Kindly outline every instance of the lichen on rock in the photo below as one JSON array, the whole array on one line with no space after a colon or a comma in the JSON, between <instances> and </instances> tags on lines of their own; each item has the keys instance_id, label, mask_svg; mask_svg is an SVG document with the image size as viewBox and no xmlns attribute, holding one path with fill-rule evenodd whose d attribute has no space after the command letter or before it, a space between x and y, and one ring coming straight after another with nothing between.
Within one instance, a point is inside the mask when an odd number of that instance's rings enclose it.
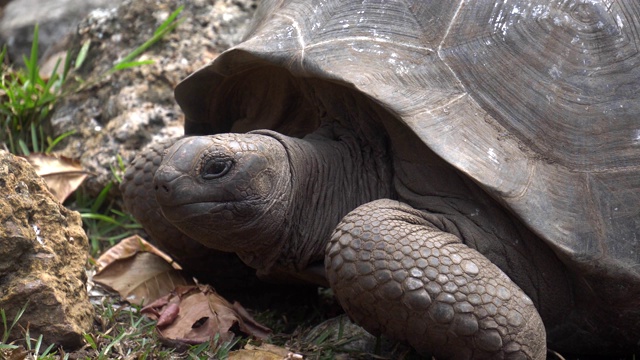
<instances>
[{"instance_id":1,"label":"lichen on rock","mask_svg":"<svg viewBox=\"0 0 640 360\"><path fill-rule=\"evenodd\" d=\"M93 308L87 296L85 266L88 255L88 240L82 228L82 221L78 213L67 209L58 202L49 191L43 179L38 176L28 162L0 149L0 308L5 310L9 323L26 303L26 310L13 330L11 340L25 337L20 328L29 329L30 336L37 338L41 333L46 344L53 343L71 348L82 345L82 334L89 331L93 323ZM0 334L5 331L0 323Z\"/></svg>"}]
</instances>

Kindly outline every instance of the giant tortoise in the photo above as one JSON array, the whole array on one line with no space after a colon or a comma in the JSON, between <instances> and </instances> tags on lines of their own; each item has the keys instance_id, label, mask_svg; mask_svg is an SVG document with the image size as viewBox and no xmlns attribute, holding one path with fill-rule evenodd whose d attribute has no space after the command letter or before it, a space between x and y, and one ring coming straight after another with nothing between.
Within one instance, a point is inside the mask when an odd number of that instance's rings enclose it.
<instances>
[{"instance_id":1,"label":"giant tortoise","mask_svg":"<svg viewBox=\"0 0 640 360\"><path fill-rule=\"evenodd\" d=\"M382 334L440 358L546 358L546 346L568 353L623 354L637 350L640 337L640 4L637 0L494 1L360 0L263 0L243 42L184 80L175 90L176 99L184 111L186 139L156 145L135 160L122 187L128 207L141 217L146 228L183 260L197 262L218 251L234 253L260 275L330 285L348 316L373 334Z\"/></svg>"}]
</instances>

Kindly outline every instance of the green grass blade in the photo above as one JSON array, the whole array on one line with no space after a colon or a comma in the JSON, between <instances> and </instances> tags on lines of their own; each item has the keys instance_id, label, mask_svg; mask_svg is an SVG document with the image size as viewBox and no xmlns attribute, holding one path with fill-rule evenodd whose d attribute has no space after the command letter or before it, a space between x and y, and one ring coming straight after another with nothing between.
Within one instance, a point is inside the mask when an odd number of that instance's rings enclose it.
<instances>
[{"instance_id":1,"label":"green grass blade","mask_svg":"<svg viewBox=\"0 0 640 360\"><path fill-rule=\"evenodd\" d=\"M184 5L182 5L179 7L173 12L169 16L158 28L154 33L154 35L158 35L163 32L169 27L171 23L173 23L177 16L183 11L184 7Z\"/></svg>"},{"instance_id":2,"label":"green grass blade","mask_svg":"<svg viewBox=\"0 0 640 360\"><path fill-rule=\"evenodd\" d=\"M121 342L123 338L127 335L126 332L123 332L118 336L103 349L100 353L101 356L107 356L113 346Z\"/></svg>"},{"instance_id":3,"label":"green grass blade","mask_svg":"<svg viewBox=\"0 0 640 360\"><path fill-rule=\"evenodd\" d=\"M49 354L52 350L53 349L55 344L50 344L43 352L40 356L46 357L45 356L49 355Z\"/></svg>"},{"instance_id":4,"label":"green grass blade","mask_svg":"<svg viewBox=\"0 0 640 360\"><path fill-rule=\"evenodd\" d=\"M45 96L42 98L45 102L47 99L46 95L51 94L50 90L53 86L59 79L59 76L57 72L60 65L61 59L58 59L55 64L50 76L46 83L44 85L42 92ZM54 95L53 99L57 98Z\"/></svg>"},{"instance_id":5,"label":"green grass blade","mask_svg":"<svg viewBox=\"0 0 640 360\"><path fill-rule=\"evenodd\" d=\"M31 89L35 88L36 81L36 77L38 77L38 44L39 30L39 26L37 23L34 28L30 58L25 63L29 73L29 78Z\"/></svg>"},{"instance_id":6,"label":"green grass blade","mask_svg":"<svg viewBox=\"0 0 640 360\"><path fill-rule=\"evenodd\" d=\"M90 49L91 41L90 39L87 39L83 44L79 52L75 61L75 68L76 70L80 68L86 59L89 49Z\"/></svg>"},{"instance_id":7,"label":"green grass blade","mask_svg":"<svg viewBox=\"0 0 640 360\"><path fill-rule=\"evenodd\" d=\"M0 65L2 65L4 61L6 55L7 49L6 43L4 46L3 44L2 51L0 53Z\"/></svg>"},{"instance_id":8,"label":"green grass blade","mask_svg":"<svg viewBox=\"0 0 640 360\"><path fill-rule=\"evenodd\" d=\"M40 149L38 141L38 130L35 122L31 122L31 124L30 128L31 134L32 148L35 153L40 152Z\"/></svg>"},{"instance_id":9,"label":"green grass blade","mask_svg":"<svg viewBox=\"0 0 640 360\"><path fill-rule=\"evenodd\" d=\"M31 153L27 145L22 139L18 139L18 145L22 153L22 155L29 156L30 152Z\"/></svg>"},{"instance_id":10,"label":"green grass blade","mask_svg":"<svg viewBox=\"0 0 640 360\"><path fill-rule=\"evenodd\" d=\"M0 319L2 320L3 330L4 330L1 343L5 343L7 340L9 336L10 329L7 326L7 321L6 314L4 309L0 309Z\"/></svg>"},{"instance_id":11,"label":"green grass blade","mask_svg":"<svg viewBox=\"0 0 640 360\"><path fill-rule=\"evenodd\" d=\"M70 70L71 66L71 51L67 49L67 52L65 56L65 61L64 65L63 72L59 80L59 88L62 88L62 86L66 81L68 77L68 74Z\"/></svg>"},{"instance_id":12,"label":"green grass blade","mask_svg":"<svg viewBox=\"0 0 640 360\"><path fill-rule=\"evenodd\" d=\"M155 62L152 60L142 60L144 61L139 61L121 62L117 63L112 69L112 72L140 66L145 65L152 64Z\"/></svg>"},{"instance_id":13,"label":"green grass blade","mask_svg":"<svg viewBox=\"0 0 640 360\"><path fill-rule=\"evenodd\" d=\"M43 334L40 334L36 342L34 349L34 359L37 360L39 352L39 350L42 344L43 338Z\"/></svg>"},{"instance_id":14,"label":"green grass blade","mask_svg":"<svg viewBox=\"0 0 640 360\"><path fill-rule=\"evenodd\" d=\"M109 192L113 186L113 182L109 182L101 191L96 199L93 203L91 207L91 213L98 213L99 210L102 206L107 197Z\"/></svg>"},{"instance_id":15,"label":"green grass blade","mask_svg":"<svg viewBox=\"0 0 640 360\"><path fill-rule=\"evenodd\" d=\"M84 219L88 219L104 221L104 222L120 226L122 224L121 223L114 219L108 216L100 214L92 213L81 213L81 218Z\"/></svg>"},{"instance_id":16,"label":"green grass blade","mask_svg":"<svg viewBox=\"0 0 640 360\"><path fill-rule=\"evenodd\" d=\"M82 335L85 340L93 350L97 350L97 344L95 340L91 334L88 334L86 333Z\"/></svg>"},{"instance_id":17,"label":"green grass blade","mask_svg":"<svg viewBox=\"0 0 640 360\"><path fill-rule=\"evenodd\" d=\"M71 135L75 134L76 130L72 130L62 134L51 141L50 140L49 145L45 151L46 154L50 153L57 144L64 139Z\"/></svg>"},{"instance_id":18,"label":"green grass blade","mask_svg":"<svg viewBox=\"0 0 640 360\"><path fill-rule=\"evenodd\" d=\"M132 60L136 58L145 51L151 46L160 40L163 36L177 27L183 20L179 20L175 21L176 18L185 7L181 6L171 14L159 27L151 38L134 50L126 56L113 67L109 72L114 72L121 69L117 67L123 64L132 63ZM130 65L124 68L131 67Z\"/></svg>"}]
</instances>

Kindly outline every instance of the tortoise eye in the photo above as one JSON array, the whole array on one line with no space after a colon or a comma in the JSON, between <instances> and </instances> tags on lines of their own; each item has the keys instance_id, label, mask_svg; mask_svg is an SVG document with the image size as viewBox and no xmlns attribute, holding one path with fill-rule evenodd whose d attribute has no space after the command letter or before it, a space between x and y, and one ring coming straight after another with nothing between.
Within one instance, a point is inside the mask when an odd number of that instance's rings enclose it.
<instances>
[{"instance_id":1,"label":"tortoise eye","mask_svg":"<svg viewBox=\"0 0 640 360\"><path fill-rule=\"evenodd\" d=\"M229 172L233 164L232 160L228 159L221 159L211 159L207 161L204 165L202 170L201 177L205 180L210 180L222 177Z\"/></svg>"}]
</instances>

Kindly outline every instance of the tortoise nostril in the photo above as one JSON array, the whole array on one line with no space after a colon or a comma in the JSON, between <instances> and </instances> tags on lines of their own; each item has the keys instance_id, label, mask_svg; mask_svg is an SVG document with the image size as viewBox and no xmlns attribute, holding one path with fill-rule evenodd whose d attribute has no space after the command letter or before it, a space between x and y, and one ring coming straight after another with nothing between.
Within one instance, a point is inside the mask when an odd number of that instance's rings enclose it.
<instances>
[{"instance_id":1,"label":"tortoise nostril","mask_svg":"<svg viewBox=\"0 0 640 360\"><path fill-rule=\"evenodd\" d=\"M156 172L154 178L153 183L153 187L156 194L156 198L161 202L172 201L174 194L174 183L182 174L178 171L170 167L161 166Z\"/></svg>"},{"instance_id":2,"label":"tortoise nostril","mask_svg":"<svg viewBox=\"0 0 640 360\"><path fill-rule=\"evenodd\" d=\"M165 184L160 185L156 184L154 187L154 189L156 192L163 191L167 193L171 192L170 191L170 188Z\"/></svg>"}]
</instances>

